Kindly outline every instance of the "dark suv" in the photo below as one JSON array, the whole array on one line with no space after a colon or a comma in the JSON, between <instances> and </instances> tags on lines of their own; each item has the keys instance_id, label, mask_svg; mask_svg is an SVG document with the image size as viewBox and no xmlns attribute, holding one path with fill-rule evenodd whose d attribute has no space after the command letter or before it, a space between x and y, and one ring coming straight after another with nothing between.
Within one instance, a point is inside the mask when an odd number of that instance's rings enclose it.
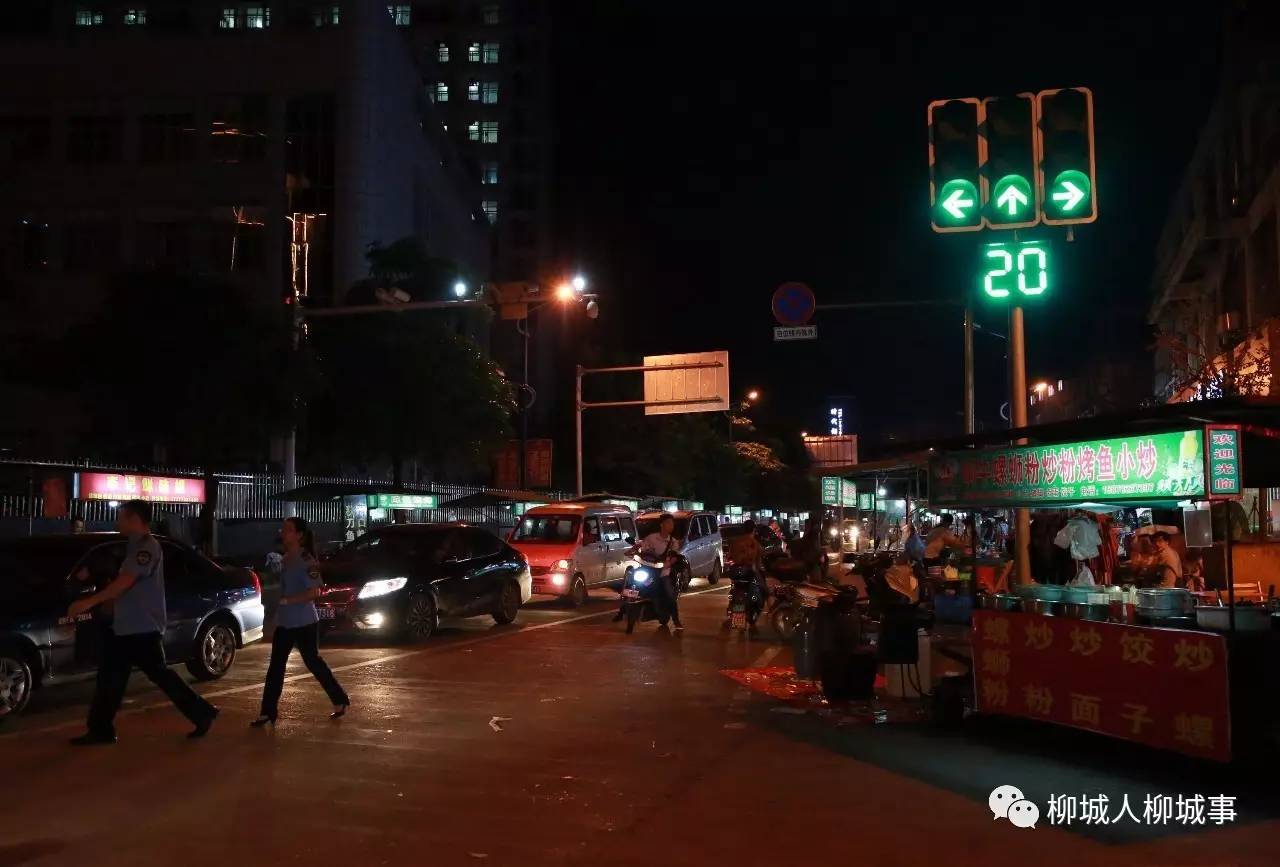
<instances>
[{"instance_id":1,"label":"dark suv","mask_svg":"<svg viewBox=\"0 0 1280 867\"><path fill-rule=\"evenodd\" d=\"M116 533L46 536L0 541L0 719L23 710L35 688L67 680L94 670L100 657L102 620L96 609L73 622L65 614L73 599L100 589L117 576L127 542ZM209 680L220 678L231 668L238 647L262 639L264 616L259 579L251 570L221 567L181 543L158 536L163 551L168 622L165 638L166 655L171 662L184 662L196 679Z\"/></svg>"},{"instance_id":2,"label":"dark suv","mask_svg":"<svg viewBox=\"0 0 1280 867\"><path fill-rule=\"evenodd\" d=\"M325 586L316 608L327 629L367 630L400 638L428 638L435 630L441 615L464 617L490 614L499 625L513 622L521 606L530 599L532 580L526 558L493 534L479 527L454 524L406 524L379 527L352 541L321 565Z\"/></svg>"}]
</instances>

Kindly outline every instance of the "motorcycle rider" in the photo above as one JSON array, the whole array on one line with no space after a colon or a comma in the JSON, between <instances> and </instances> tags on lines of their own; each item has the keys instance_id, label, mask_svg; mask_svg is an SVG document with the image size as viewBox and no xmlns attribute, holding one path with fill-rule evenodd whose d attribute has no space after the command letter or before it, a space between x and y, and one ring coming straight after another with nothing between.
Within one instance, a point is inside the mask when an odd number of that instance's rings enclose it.
<instances>
[{"instance_id":1,"label":"motorcycle rider","mask_svg":"<svg viewBox=\"0 0 1280 867\"><path fill-rule=\"evenodd\" d=\"M744 523L745 533L730 537L729 542L728 559L736 566L751 566L755 579L754 599L748 609L749 632L753 634L757 631L756 620L763 608L768 592L762 561L763 549L756 535L756 524L750 519ZM727 612L725 625L729 625L729 617Z\"/></svg>"},{"instance_id":2,"label":"motorcycle rider","mask_svg":"<svg viewBox=\"0 0 1280 867\"><path fill-rule=\"evenodd\" d=\"M675 520L671 513L664 513L660 516L657 530L647 535L631 549L630 554L638 553L644 561L663 564L659 578L662 598L662 605L669 612L674 629L680 630L684 628L679 615L677 577L673 574L672 563L679 553L681 544L680 538L674 536ZM624 598L613 622L618 622L625 617L626 603Z\"/></svg>"}]
</instances>

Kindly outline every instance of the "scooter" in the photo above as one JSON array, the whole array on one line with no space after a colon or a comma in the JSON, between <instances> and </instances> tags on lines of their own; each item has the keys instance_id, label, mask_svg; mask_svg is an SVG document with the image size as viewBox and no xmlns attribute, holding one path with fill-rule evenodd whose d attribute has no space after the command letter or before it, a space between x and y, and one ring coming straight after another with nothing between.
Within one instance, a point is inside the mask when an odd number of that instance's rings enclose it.
<instances>
[{"instance_id":1,"label":"scooter","mask_svg":"<svg viewBox=\"0 0 1280 867\"><path fill-rule=\"evenodd\" d=\"M753 626L761 608L761 601L757 599L758 589L754 570L749 566L730 566L726 574L731 581L727 615L727 625L730 630L746 631L749 626Z\"/></svg>"},{"instance_id":2,"label":"scooter","mask_svg":"<svg viewBox=\"0 0 1280 867\"><path fill-rule=\"evenodd\" d=\"M669 618L661 597L664 591L661 585L663 565L661 562L646 560L636 556L634 567L628 571L621 593L626 609L626 633L631 635L638 621L658 619L660 624L665 626Z\"/></svg>"}]
</instances>

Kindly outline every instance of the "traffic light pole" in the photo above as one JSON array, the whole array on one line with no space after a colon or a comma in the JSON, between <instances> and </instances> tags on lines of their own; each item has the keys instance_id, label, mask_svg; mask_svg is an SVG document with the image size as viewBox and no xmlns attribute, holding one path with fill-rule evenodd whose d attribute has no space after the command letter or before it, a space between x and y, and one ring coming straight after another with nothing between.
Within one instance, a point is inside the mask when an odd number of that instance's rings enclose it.
<instances>
[{"instance_id":1,"label":"traffic light pole","mask_svg":"<svg viewBox=\"0 0 1280 867\"><path fill-rule=\"evenodd\" d=\"M1024 318L1021 305L1014 305L1010 312L1010 337L1009 344L1010 368L1010 414L1012 426L1016 429L1024 428L1027 423L1027 411L1028 395L1026 383ZM1017 508L1015 512L1015 564L1018 583L1028 583L1031 579L1030 570L1029 547L1030 536L1029 531L1030 516L1028 508ZM1015 444L1026 445L1026 438L1019 438Z\"/></svg>"}]
</instances>

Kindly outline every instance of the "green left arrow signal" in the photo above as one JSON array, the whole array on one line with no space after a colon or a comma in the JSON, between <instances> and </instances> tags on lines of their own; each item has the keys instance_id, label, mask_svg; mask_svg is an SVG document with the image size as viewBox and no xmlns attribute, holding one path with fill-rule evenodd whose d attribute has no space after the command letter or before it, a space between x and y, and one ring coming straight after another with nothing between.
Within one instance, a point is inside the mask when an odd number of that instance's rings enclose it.
<instances>
[{"instance_id":1,"label":"green left arrow signal","mask_svg":"<svg viewBox=\"0 0 1280 867\"><path fill-rule=\"evenodd\" d=\"M979 221L978 194L976 186L966 179L954 179L943 184L937 197L935 209L935 221L938 225L951 227L976 226Z\"/></svg>"}]
</instances>

